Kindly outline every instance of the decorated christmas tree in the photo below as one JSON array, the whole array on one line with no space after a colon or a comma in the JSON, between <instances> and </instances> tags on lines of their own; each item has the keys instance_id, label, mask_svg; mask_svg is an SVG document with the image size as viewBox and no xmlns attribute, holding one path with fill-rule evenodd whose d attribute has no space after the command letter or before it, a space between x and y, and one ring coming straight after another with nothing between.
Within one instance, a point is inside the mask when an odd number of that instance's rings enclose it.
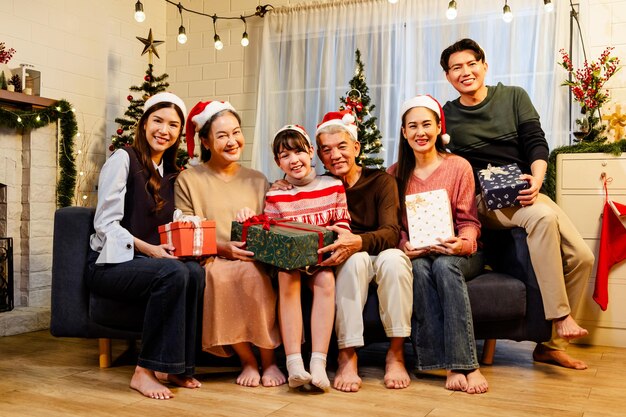
<instances>
[{"instance_id":1,"label":"decorated christmas tree","mask_svg":"<svg viewBox=\"0 0 626 417\"><path fill-rule=\"evenodd\" d=\"M369 89L365 81L364 66L361 60L361 52L357 49L355 53L356 57L356 68L355 73L349 84L351 89L347 92L345 97L340 98L342 105L341 110L347 109L353 111L357 120L356 122L358 129L358 139L361 145L361 151L359 157L359 163L363 166L381 169L385 160L376 156L382 149L382 136L376 125L377 118L371 115L376 105L370 104L371 100L368 94Z\"/></svg>"},{"instance_id":2,"label":"decorated christmas tree","mask_svg":"<svg viewBox=\"0 0 626 417\"><path fill-rule=\"evenodd\" d=\"M130 104L122 117L116 118L115 121L119 126L115 135L112 136L112 142L109 148L111 152L125 146L130 146L133 142L136 127L143 113L143 107L146 100L155 94L165 91L170 84L167 82L168 74L157 75L153 74L152 53L159 57L155 47L164 41L153 40L151 28L148 38L136 37L145 45L142 55L149 53L149 63L142 84L138 86L134 85L130 87L131 92L139 93L135 95L130 94L126 97ZM177 159L178 166L183 167L187 164L189 157L187 153L184 149L178 148Z\"/></svg>"}]
</instances>

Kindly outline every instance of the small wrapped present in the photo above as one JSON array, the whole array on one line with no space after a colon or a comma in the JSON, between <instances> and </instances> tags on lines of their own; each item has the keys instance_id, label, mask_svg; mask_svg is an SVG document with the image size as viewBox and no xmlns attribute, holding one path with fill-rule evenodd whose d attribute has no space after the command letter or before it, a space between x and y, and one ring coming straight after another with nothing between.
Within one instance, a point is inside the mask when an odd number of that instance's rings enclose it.
<instances>
[{"instance_id":1,"label":"small wrapped present","mask_svg":"<svg viewBox=\"0 0 626 417\"><path fill-rule=\"evenodd\" d=\"M439 238L444 239L455 236L450 202L448 196L447 191L442 189L432 191L419 193L406 196L406 200L405 204L407 213L408 232L411 245L416 249L420 249L435 245L440 244Z\"/></svg>"},{"instance_id":2,"label":"small wrapped present","mask_svg":"<svg viewBox=\"0 0 626 417\"><path fill-rule=\"evenodd\" d=\"M175 247L174 256L183 257L191 257L211 255L217 254L215 223L214 221L200 220L199 216L184 216L180 210L175 210L174 217L174 221L158 227L161 244L169 244Z\"/></svg>"},{"instance_id":3,"label":"small wrapped present","mask_svg":"<svg viewBox=\"0 0 626 417\"><path fill-rule=\"evenodd\" d=\"M246 242L246 249L254 253L254 259L287 270L291 270L319 264L322 260L322 255L317 254L317 250L334 242L334 233L323 227L284 219L271 219L263 215L253 217L242 224L236 221L232 221L231 240Z\"/></svg>"},{"instance_id":4,"label":"small wrapped present","mask_svg":"<svg viewBox=\"0 0 626 417\"><path fill-rule=\"evenodd\" d=\"M517 197L520 191L529 187L529 182L518 178L523 174L517 164L511 164L499 167L494 167L489 164L487 168L479 171L478 174L482 195L488 209L495 210L512 206L518 204Z\"/></svg>"}]
</instances>

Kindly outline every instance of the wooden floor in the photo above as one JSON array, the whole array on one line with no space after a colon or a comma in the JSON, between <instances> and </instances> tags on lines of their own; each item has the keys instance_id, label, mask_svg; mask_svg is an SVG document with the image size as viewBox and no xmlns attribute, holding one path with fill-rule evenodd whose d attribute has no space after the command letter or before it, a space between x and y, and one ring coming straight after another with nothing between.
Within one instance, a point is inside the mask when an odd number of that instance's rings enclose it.
<instances>
[{"instance_id":1,"label":"wooden floor","mask_svg":"<svg viewBox=\"0 0 626 417\"><path fill-rule=\"evenodd\" d=\"M81 339L54 339L45 330L16 336L0 337L0 416L65 416L336 416L409 416L413 417L468 416L568 416L601 417L626 416L626 349L583 346L571 346L571 353L588 362L589 370L577 371L532 362L530 354L535 344L499 341L493 365L482 368L490 384L489 394L477 395L446 391L443 387L443 373L417 374L408 389L396 391L388 390L381 384L382 368L372 364L362 367L363 387L360 392L351 394L337 392L319 393L290 391L286 386L271 388L242 388L233 383L237 373L211 368L199 368L203 387L197 390L173 389L176 398L166 401L150 400L127 387L133 367L128 365L99 370L97 363L97 341ZM119 354L125 348L122 341L114 344L114 353Z\"/></svg>"}]
</instances>

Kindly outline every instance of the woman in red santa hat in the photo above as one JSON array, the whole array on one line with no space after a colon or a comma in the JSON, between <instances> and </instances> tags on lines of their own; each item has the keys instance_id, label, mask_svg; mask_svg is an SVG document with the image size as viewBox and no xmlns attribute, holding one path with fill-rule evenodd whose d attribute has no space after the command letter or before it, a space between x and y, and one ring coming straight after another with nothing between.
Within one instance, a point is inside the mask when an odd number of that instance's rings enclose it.
<instances>
[{"instance_id":1,"label":"woman in red santa hat","mask_svg":"<svg viewBox=\"0 0 626 417\"><path fill-rule=\"evenodd\" d=\"M260 172L244 167L239 163L245 143L240 117L230 103L217 101L198 102L189 115L186 136L190 156L193 156L193 142L196 131L202 143L203 162L180 174L175 185L176 207L185 213L215 220L218 256L210 258L206 264L206 287L204 301L202 343L203 350L219 356L231 356L234 352L239 356L243 369L236 382L243 386L276 386L286 383L286 378L276 365L274 351L281 343L276 317L276 295L263 264L253 261L251 252L244 249L244 242L230 241L231 222L237 219L237 212L245 206L257 213L263 213L265 194L269 187L266 177ZM252 349L252 344L260 349L262 376Z\"/></svg>"},{"instance_id":2,"label":"woman in red santa hat","mask_svg":"<svg viewBox=\"0 0 626 417\"><path fill-rule=\"evenodd\" d=\"M412 261L413 277L413 307L412 332L417 348L417 367L421 370L446 368L447 376L445 385L447 389L475 394L487 392L489 385L479 369L474 338L471 309L465 281L474 277L482 270L483 264L481 252L477 250L477 238L481 235L474 193L474 180L471 166L465 159L447 152L445 146L451 140L446 131L444 114L438 101L428 95L419 95L404 102L401 107L402 123L399 147L399 161L387 170L398 179L398 186L403 212L401 239L399 246ZM425 247L414 247L409 240L404 196L436 190L446 190L451 206L451 211L454 230L451 235L440 239L438 243Z\"/></svg>"}]
</instances>

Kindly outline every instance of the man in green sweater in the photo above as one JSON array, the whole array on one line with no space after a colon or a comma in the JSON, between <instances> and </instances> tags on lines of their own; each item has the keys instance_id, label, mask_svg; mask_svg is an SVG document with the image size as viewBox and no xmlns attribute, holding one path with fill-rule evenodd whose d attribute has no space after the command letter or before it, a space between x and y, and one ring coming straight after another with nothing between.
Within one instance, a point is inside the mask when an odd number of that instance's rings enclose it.
<instances>
[{"instance_id":1,"label":"man in green sweater","mask_svg":"<svg viewBox=\"0 0 626 417\"><path fill-rule=\"evenodd\" d=\"M549 150L537 113L526 91L519 87L502 85L488 86L484 83L488 67L484 52L476 42L470 39L463 39L443 50L440 63L449 82L461 96L443 106L448 131L453 139L449 146L452 151L468 159L475 170L485 169L488 163L497 166L517 163L523 173L522 177L530 186L521 192L518 201L520 205L498 210L488 210L480 195L477 197L479 217L483 226L490 228L503 228L524 227L528 235L527 241L531 258L542 296L546 319L553 321L553 336L551 341L537 345L532 355L536 361L557 363L565 367L584 370L588 366L582 361L572 358L565 351L569 340L588 335L587 330L579 326L572 316L577 310L594 262L593 254L565 213L547 196L539 193L546 172Z\"/></svg>"}]
</instances>

